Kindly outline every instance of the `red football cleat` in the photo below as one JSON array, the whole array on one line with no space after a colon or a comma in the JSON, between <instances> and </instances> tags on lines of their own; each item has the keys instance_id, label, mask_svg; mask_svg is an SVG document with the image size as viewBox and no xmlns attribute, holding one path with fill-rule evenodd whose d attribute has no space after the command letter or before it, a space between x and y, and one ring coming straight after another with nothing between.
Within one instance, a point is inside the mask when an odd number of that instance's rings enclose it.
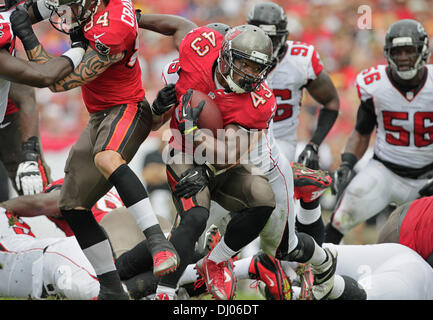
<instances>
[{"instance_id":1,"label":"red football cleat","mask_svg":"<svg viewBox=\"0 0 433 320\"><path fill-rule=\"evenodd\" d=\"M327 188L331 185L332 179L327 171L321 170L315 170L308 168L302 164L295 162L291 162L292 172L293 170L294 188L294 195L296 199L301 199L305 202L311 202L315 200L320 197Z\"/></svg>"},{"instance_id":2,"label":"red football cleat","mask_svg":"<svg viewBox=\"0 0 433 320\"><path fill-rule=\"evenodd\" d=\"M236 288L237 279L233 271L231 262L225 261L218 263L208 259L208 255L196 263L196 268L199 274L203 278L200 280L204 281L209 292L215 299L220 300L232 300L234 296Z\"/></svg>"},{"instance_id":3,"label":"red football cleat","mask_svg":"<svg viewBox=\"0 0 433 320\"><path fill-rule=\"evenodd\" d=\"M270 299L275 300L292 300L292 292L291 285L290 281L284 272L279 261L271 256L264 253L259 253L254 256L250 265L249 270L249 274L251 278L255 279L260 280L266 284L266 289L267 295Z\"/></svg>"},{"instance_id":4,"label":"red football cleat","mask_svg":"<svg viewBox=\"0 0 433 320\"><path fill-rule=\"evenodd\" d=\"M173 252L169 251L160 251L153 255L153 272L156 277L162 277L162 276L170 273L175 271L179 265L177 257Z\"/></svg>"}]
</instances>

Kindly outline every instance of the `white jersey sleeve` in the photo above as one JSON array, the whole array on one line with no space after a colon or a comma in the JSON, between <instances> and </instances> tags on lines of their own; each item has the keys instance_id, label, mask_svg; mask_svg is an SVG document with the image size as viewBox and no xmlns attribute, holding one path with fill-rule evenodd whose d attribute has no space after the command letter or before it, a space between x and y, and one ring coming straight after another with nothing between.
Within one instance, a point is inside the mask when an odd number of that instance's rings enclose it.
<instances>
[{"instance_id":1,"label":"white jersey sleeve","mask_svg":"<svg viewBox=\"0 0 433 320\"><path fill-rule=\"evenodd\" d=\"M176 84L179 78L179 76L178 72L180 71L180 67L179 58L176 58L164 66L163 70L162 71L162 80L164 84L164 85L171 84Z\"/></svg>"}]
</instances>

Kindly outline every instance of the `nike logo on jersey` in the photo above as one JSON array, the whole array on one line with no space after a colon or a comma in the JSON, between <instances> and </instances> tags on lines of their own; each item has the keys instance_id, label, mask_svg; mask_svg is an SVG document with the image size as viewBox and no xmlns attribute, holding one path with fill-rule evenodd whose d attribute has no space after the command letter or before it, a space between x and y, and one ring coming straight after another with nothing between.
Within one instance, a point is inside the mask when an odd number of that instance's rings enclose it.
<instances>
[{"instance_id":1,"label":"nike logo on jersey","mask_svg":"<svg viewBox=\"0 0 433 320\"><path fill-rule=\"evenodd\" d=\"M95 40L101 37L105 34L105 32L99 35L95 35L95 33L93 36Z\"/></svg>"},{"instance_id":2,"label":"nike logo on jersey","mask_svg":"<svg viewBox=\"0 0 433 320\"><path fill-rule=\"evenodd\" d=\"M0 129L6 128L7 126L11 124L11 122L6 122L8 123L0 124Z\"/></svg>"}]
</instances>

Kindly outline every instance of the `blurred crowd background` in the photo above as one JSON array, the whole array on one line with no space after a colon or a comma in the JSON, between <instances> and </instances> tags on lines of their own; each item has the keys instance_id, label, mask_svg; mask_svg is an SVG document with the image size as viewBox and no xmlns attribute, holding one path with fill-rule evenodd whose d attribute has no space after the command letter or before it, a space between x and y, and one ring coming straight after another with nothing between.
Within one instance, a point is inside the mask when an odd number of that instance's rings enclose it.
<instances>
[{"instance_id":1,"label":"blurred crowd background","mask_svg":"<svg viewBox=\"0 0 433 320\"><path fill-rule=\"evenodd\" d=\"M314 45L319 52L325 68L330 75L339 93L341 105L339 118L323 144L323 167L332 171L337 168L340 162L340 154L354 125L359 102L356 90L353 84L357 73L368 67L380 64L386 64L383 54L384 39L387 28L395 21L406 18L412 18L421 22L429 35L433 37L433 0L412 0L406 1L388 0L274 0L285 9L288 19L289 39L303 41ZM52 93L47 89L36 89L37 97L40 113L42 145L54 179L62 178L64 164L70 147L76 140L87 122L88 114L83 104L80 88L64 93ZM222 22L232 26L245 24L246 16L253 5L264 1L254 0L133 0L136 9L141 9L143 13L156 13L180 15L193 21L198 25L203 25L213 22ZM153 32L140 29L140 40L139 59L142 69L143 84L149 102L153 101L158 91L162 87L161 72L163 66L178 55L170 38ZM163 205L169 203L170 193L164 186L165 169L158 155L163 127L159 132L155 132L147 139L130 165L148 187L152 188L149 184L156 185L155 189L160 191L159 196L150 197L159 203L156 208L162 209ZM41 22L33 28L47 51L54 55L59 55L69 48L69 40L67 36L53 29L49 22ZM298 134L301 145L309 140L315 127L318 106L305 91ZM367 12L371 12L371 26L367 29L364 19ZM323 208L333 209L332 196L329 205L322 204ZM18 40L18 48L23 55L22 45ZM164 216L169 214L170 208L165 208Z\"/></svg>"}]
</instances>

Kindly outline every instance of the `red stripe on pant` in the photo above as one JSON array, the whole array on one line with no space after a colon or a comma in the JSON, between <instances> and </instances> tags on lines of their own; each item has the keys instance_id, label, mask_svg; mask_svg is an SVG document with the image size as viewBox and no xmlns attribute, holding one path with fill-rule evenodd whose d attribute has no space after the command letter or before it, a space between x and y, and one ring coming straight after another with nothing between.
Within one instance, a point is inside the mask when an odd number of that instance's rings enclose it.
<instances>
[{"instance_id":1,"label":"red stripe on pant","mask_svg":"<svg viewBox=\"0 0 433 320\"><path fill-rule=\"evenodd\" d=\"M138 111L138 107L137 104L128 104L121 118L117 123L109 142L108 143L105 148L105 150L118 150L124 139Z\"/></svg>"},{"instance_id":2,"label":"red stripe on pant","mask_svg":"<svg viewBox=\"0 0 433 320\"><path fill-rule=\"evenodd\" d=\"M186 199L184 198L179 198L181 204L184 212L187 211L196 206L196 205L193 199L194 196ZM167 179L169 184L172 191L173 193L175 188L175 187L178 182L173 176L168 169L166 171L167 175Z\"/></svg>"}]
</instances>

